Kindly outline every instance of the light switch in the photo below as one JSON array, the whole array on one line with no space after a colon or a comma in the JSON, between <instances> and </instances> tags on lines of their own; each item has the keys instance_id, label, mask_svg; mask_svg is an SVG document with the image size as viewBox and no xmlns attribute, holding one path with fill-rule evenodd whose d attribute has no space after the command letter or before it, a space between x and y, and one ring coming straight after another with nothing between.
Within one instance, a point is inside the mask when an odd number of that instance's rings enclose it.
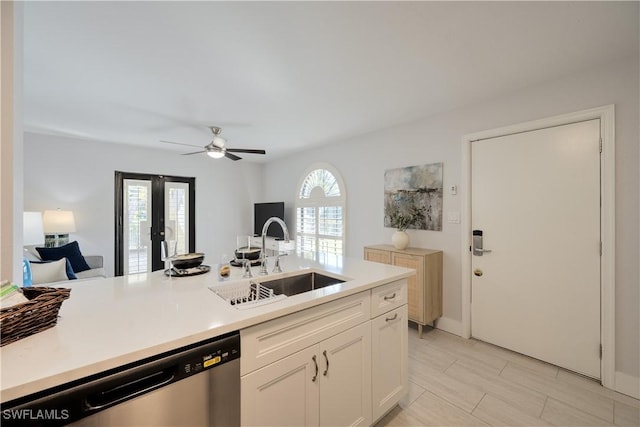
<instances>
[{"instance_id":1,"label":"light switch","mask_svg":"<svg viewBox=\"0 0 640 427\"><path fill-rule=\"evenodd\" d=\"M456 211L450 211L452 212L448 212L448 222L450 223L459 224L460 222L460 212Z\"/></svg>"}]
</instances>

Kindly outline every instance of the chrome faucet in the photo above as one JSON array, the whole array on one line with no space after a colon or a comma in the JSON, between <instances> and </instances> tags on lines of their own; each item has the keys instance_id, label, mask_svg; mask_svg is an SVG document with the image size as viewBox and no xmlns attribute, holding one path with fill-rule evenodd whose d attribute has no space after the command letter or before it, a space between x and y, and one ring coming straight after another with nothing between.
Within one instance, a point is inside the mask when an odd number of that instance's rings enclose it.
<instances>
[{"instance_id":1,"label":"chrome faucet","mask_svg":"<svg viewBox=\"0 0 640 427\"><path fill-rule=\"evenodd\" d=\"M280 257L288 255L285 253L281 253L283 254L278 254L276 258L274 267L273 269L273 273L281 273L282 271L281 267L280 266Z\"/></svg>"},{"instance_id":2,"label":"chrome faucet","mask_svg":"<svg viewBox=\"0 0 640 427\"><path fill-rule=\"evenodd\" d=\"M262 230L262 236L261 259L261 265L260 274L264 275L268 274L266 260L266 237L267 231L270 225L275 222L275 223L279 224L283 231L285 241L288 242L290 241L288 229L284 221L277 217L270 217L265 223Z\"/></svg>"}]
</instances>

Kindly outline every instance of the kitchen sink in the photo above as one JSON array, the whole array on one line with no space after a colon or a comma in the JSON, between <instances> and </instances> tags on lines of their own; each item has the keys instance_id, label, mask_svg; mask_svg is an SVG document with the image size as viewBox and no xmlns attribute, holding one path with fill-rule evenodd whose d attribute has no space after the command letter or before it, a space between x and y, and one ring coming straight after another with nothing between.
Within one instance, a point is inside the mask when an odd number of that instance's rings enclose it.
<instances>
[{"instance_id":1,"label":"kitchen sink","mask_svg":"<svg viewBox=\"0 0 640 427\"><path fill-rule=\"evenodd\" d=\"M273 290L275 295L283 295L290 296L322 288L336 284L343 283L343 280L328 276L315 272L310 272L303 274L266 281L261 281L260 285L269 289Z\"/></svg>"},{"instance_id":2,"label":"kitchen sink","mask_svg":"<svg viewBox=\"0 0 640 427\"><path fill-rule=\"evenodd\" d=\"M345 282L344 280L329 276L313 271L286 277L268 280L244 280L233 283L224 283L213 285L208 288L236 308L243 309L259 306L281 300L291 296Z\"/></svg>"}]
</instances>

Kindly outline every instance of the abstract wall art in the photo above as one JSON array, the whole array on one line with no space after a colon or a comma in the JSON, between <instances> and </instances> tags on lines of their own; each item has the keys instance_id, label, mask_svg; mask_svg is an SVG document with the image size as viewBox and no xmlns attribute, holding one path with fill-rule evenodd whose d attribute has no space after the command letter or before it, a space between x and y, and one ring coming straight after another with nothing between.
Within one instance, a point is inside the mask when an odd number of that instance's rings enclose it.
<instances>
[{"instance_id":1,"label":"abstract wall art","mask_svg":"<svg viewBox=\"0 0 640 427\"><path fill-rule=\"evenodd\" d=\"M442 162L424 165L404 167L385 171L384 188L384 227L405 228L438 231L442 231L443 182ZM411 218L405 227L398 227L399 220Z\"/></svg>"}]
</instances>

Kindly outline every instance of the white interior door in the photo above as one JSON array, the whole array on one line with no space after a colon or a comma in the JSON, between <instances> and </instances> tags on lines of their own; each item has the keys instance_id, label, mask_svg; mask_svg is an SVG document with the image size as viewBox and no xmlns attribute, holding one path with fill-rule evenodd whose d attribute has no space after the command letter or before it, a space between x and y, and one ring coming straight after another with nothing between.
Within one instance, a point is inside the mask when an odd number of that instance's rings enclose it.
<instances>
[{"instance_id":1,"label":"white interior door","mask_svg":"<svg viewBox=\"0 0 640 427\"><path fill-rule=\"evenodd\" d=\"M484 249L492 251L472 258L472 336L595 378L600 378L600 119L477 141L471 143L472 169L472 229L482 231Z\"/></svg>"}]
</instances>

